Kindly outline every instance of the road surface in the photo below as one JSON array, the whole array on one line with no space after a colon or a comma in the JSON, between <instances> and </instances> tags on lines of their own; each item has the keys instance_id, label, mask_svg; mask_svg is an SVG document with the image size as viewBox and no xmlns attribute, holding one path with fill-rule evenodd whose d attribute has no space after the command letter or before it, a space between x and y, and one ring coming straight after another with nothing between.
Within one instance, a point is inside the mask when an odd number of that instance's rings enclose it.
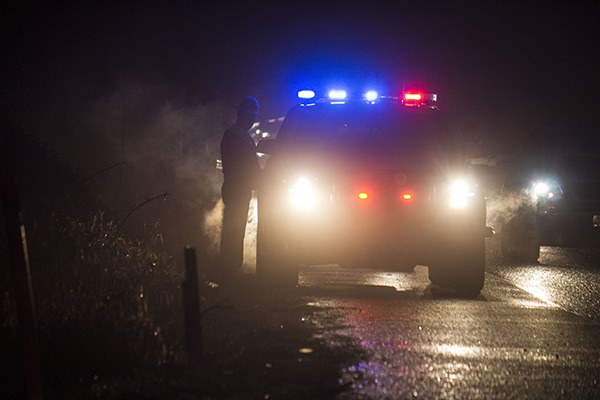
<instances>
[{"instance_id":1,"label":"road surface","mask_svg":"<svg viewBox=\"0 0 600 400\"><path fill-rule=\"evenodd\" d=\"M488 244L488 270L485 287L480 296L472 300L458 299L431 289L427 277L427 267L418 266L413 273L386 272L367 270L346 270L334 265L303 268L300 278L301 290L317 311L310 316L310 322L319 328L319 336L332 347L354 344L360 348L359 362L343 367L340 384L346 385L339 399L465 399L482 398L489 399L526 398L533 399L600 398L600 254L599 250L543 248L539 264L523 265L504 264L498 256L497 244L491 240Z\"/></svg>"}]
</instances>

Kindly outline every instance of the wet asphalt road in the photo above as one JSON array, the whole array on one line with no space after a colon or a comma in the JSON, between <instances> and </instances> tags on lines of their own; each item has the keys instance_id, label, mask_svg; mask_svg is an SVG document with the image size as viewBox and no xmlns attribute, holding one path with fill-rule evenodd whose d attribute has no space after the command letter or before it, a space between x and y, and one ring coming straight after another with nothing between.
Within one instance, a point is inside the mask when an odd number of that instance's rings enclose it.
<instances>
[{"instance_id":1,"label":"wet asphalt road","mask_svg":"<svg viewBox=\"0 0 600 400\"><path fill-rule=\"evenodd\" d=\"M347 385L339 399L472 399L477 398L488 399L527 398L531 399L600 398L600 250L543 247L539 264L523 265L505 264L499 259L495 242L488 243L488 270L485 287L479 298L471 300L459 299L431 292L426 267L417 267L414 273L383 272L368 270L345 270L335 266L306 267L301 273L300 284L308 299L317 309L310 322L321 328L322 338L331 346L342 346L350 342L359 346L362 351L359 362L343 369L341 383Z\"/></svg>"}]
</instances>

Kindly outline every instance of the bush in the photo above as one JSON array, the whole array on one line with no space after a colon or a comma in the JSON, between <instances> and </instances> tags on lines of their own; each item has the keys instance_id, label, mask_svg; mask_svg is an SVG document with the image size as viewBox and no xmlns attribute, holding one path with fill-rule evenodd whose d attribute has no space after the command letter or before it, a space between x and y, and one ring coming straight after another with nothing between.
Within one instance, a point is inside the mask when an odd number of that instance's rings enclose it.
<instances>
[{"instance_id":1,"label":"bush","mask_svg":"<svg viewBox=\"0 0 600 400\"><path fill-rule=\"evenodd\" d=\"M104 213L100 212L86 220L62 214L55 214L50 218L51 223L43 227L37 226L30 234L30 250L32 262L32 276L46 372L52 371L46 386L59 397L78 383L82 391L86 387L106 392L101 397L105 398L117 383L138 376L134 381L139 383L142 375L154 382L158 372L178 357L177 348L182 332L180 319L173 316L181 315L180 284L183 277L180 269L169 255L161 250L162 238L157 224L147 228L145 240L133 240L125 237L113 221L105 219ZM113 382L109 385L98 384L99 380ZM132 387L133 392L141 390L139 386Z\"/></svg>"},{"instance_id":2,"label":"bush","mask_svg":"<svg viewBox=\"0 0 600 400\"><path fill-rule=\"evenodd\" d=\"M114 398L133 394L147 398L158 397L170 387L165 382L180 367L183 318L180 284L183 278L183 269L175 256L174 249L181 250L180 237L190 237L195 225L185 222L191 220L190 215L202 215L201 211L190 209L203 202L184 204L185 196L179 195L176 202L165 208L165 202L154 202L127 221L127 227L118 226L113 220L124 221L123 213L128 216L127 204L142 193L154 190L153 186L133 175L125 179L115 179L113 168L91 179L84 179L63 160L56 158L45 144L15 127L8 127L0 137L0 173L13 177L17 182L25 215L37 318L40 332L45 398ZM0 394L18 393L24 382L14 380L12 371L17 370L20 357L16 331L15 306L5 266L9 261L5 253L5 238L0 239L0 369ZM159 215L173 209L178 212L164 219L170 226L159 226ZM169 233L163 243L163 232Z\"/></svg>"}]
</instances>

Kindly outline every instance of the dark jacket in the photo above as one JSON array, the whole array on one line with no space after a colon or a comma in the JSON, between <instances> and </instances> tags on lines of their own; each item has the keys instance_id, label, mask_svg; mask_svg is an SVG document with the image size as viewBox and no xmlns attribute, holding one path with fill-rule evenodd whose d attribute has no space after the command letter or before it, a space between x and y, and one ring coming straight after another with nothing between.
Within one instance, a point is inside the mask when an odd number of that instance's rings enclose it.
<instances>
[{"instance_id":1,"label":"dark jacket","mask_svg":"<svg viewBox=\"0 0 600 400\"><path fill-rule=\"evenodd\" d=\"M243 192L251 190L257 187L260 172L260 168L256 152L256 146L253 140L247 131L235 124L225 131L221 143L221 151L222 169L224 176L224 191L225 189L235 192L238 190Z\"/></svg>"}]
</instances>

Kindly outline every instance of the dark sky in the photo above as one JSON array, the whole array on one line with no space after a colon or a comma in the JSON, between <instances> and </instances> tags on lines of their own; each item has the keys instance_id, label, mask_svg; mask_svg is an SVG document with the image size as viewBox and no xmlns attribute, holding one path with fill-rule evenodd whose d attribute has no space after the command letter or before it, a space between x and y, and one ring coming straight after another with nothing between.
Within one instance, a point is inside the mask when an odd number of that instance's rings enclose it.
<instances>
[{"instance_id":1,"label":"dark sky","mask_svg":"<svg viewBox=\"0 0 600 400\"><path fill-rule=\"evenodd\" d=\"M246 94L258 96L266 115L279 115L292 104L296 90L303 85L319 86L336 82L351 86L375 85L383 92L399 91L403 85L420 85L438 93L445 108L468 119L538 124L598 122L600 78L600 3L575 1L409 2L400 1L296 2L239 1L151 2L88 2L33 4L19 1L2 5L2 37L3 113L16 120L30 117L47 108L59 109L62 103L94 98L111 91L118 81L129 80L164 86L178 103L190 104L220 101L233 103Z\"/></svg>"}]
</instances>

